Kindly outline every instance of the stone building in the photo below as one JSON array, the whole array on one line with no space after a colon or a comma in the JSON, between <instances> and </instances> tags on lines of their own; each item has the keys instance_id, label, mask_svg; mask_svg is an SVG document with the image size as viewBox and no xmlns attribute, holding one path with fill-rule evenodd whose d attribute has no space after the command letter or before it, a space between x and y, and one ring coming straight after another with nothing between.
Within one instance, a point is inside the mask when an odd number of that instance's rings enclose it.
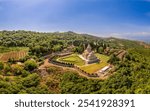
<instances>
[{"instance_id":1,"label":"stone building","mask_svg":"<svg viewBox=\"0 0 150 111\"><path fill-rule=\"evenodd\" d=\"M99 60L95 55L93 50L92 52L92 49L90 45L91 44L89 44L86 49L82 55L82 57L86 62L88 64L99 62Z\"/></svg>"}]
</instances>

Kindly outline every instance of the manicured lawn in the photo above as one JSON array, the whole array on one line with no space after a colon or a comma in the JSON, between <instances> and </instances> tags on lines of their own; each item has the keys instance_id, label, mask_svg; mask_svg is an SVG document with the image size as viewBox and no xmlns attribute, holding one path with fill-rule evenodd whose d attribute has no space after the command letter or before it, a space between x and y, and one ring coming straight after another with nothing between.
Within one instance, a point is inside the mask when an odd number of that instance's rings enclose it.
<instances>
[{"instance_id":1,"label":"manicured lawn","mask_svg":"<svg viewBox=\"0 0 150 111\"><path fill-rule=\"evenodd\" d=\"M63 62L72 63L78 66L83 70L84 70L89 73L93 73L99 70L108 65L107 61L109 60L109 56L104 55L100 54L96 54L96 56L100 59L100 63L89 64L85 65L85 63L77 54L73 54L65 57L58 58L57 60Z\"/></svg>"},{"instance_id":2,"label":"manicured lawn","mask_svg":"<svg viewBox=\"0 0 150 111\"><path fill-rule=\"evenodd\" d=\"M100 54L97 53L96 55L101 61L106 62L109 60L109 56L104 55Z\"/></svg>"},{"instance_id":3,"label":"manicured lawn","mask_svg":"<svg viewBox=\"0 0 150 111\"><path fill-rule=\"evenodd\" d=\"M109 60L109 56L104 55L100 54L96 54L96 56L100 59L100 63L96 63L87 65L80 67L83 71L84 70L89 73L93 73L108 65L107 61Z\"/></svg>"},{"instance_id":4,"label":"manicured lawn","mask_svg":"<svg viewBox=\"0 0 150 111\"><path fill-rule=\"evenodd\" d=\"M72 63L78 66L83 66L85 64L83 60L76 54L74 54L64 57L59 58L56 60L63 62Z\"/></svg>"}]
</instances>

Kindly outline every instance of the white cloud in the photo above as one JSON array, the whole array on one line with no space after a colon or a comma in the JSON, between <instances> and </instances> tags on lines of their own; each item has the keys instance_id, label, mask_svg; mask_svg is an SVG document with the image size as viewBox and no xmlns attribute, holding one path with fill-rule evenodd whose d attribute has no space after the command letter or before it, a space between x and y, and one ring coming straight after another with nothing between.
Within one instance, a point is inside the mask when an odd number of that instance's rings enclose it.
<instances>
[{"instance_id":1,"label":"white cloud","mask_svg":"<svg viewBox=\"0 0 150 111\"><path fill-rule=\"evenodd\" d=\"M148 42L150 42L150 32L136 32L134 33L113 33L103 36L104 37L112 37L124 39L135 40L143 41Z\"/></svg>"},{"instance_id":2,"label":"white cloud","mask_svg":"<svg viewBox=\"0 0 150 111\"><path fill-rule=\"evenodd\" d=\"M119 37L128 36L150 36L150 32L137 32L135 33L113 33L109 35L112 36L121 36Z\"/></svg>"}]
</instances>

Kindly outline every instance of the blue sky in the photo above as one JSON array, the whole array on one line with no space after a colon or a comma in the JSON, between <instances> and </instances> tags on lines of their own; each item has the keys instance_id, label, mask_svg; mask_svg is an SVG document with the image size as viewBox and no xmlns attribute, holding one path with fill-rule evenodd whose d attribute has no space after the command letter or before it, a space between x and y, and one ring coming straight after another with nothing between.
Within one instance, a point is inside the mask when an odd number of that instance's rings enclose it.
<instances>
[{"instance_id":1,"label":"blue sky","mask_svg":"<svg viewBox=\"0 0 150 111\"><path fill-rule=\"evenodd\" d=\"M135 37L140 38L145 37L149 39L150 37L150 0L0 0L0 30L23 30L44 31L48 32L63 31L72 31L80 33L85 33L92 34L100 36L111 36L131 38L131 39Z\"/></svg>"}]
</instances>

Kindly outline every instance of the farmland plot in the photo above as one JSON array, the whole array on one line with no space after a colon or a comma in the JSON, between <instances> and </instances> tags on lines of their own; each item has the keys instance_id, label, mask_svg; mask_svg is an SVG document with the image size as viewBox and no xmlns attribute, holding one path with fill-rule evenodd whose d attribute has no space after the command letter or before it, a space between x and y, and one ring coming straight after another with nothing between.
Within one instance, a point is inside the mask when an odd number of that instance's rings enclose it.
<instances>
[{"instance_id":1,"label":"farmland plot","mask_svg":"<svg viewBox=\"0 0 150 111\"><path fill-rule=\"evenodd\" d=\"M21 58L25 57L28 53L28 52L24 50L25 51L15 51L1 54L0 57L0 61L6 62L11 58L16 59L14 60L19 60Z\"/></svg>"}]
</instances>

